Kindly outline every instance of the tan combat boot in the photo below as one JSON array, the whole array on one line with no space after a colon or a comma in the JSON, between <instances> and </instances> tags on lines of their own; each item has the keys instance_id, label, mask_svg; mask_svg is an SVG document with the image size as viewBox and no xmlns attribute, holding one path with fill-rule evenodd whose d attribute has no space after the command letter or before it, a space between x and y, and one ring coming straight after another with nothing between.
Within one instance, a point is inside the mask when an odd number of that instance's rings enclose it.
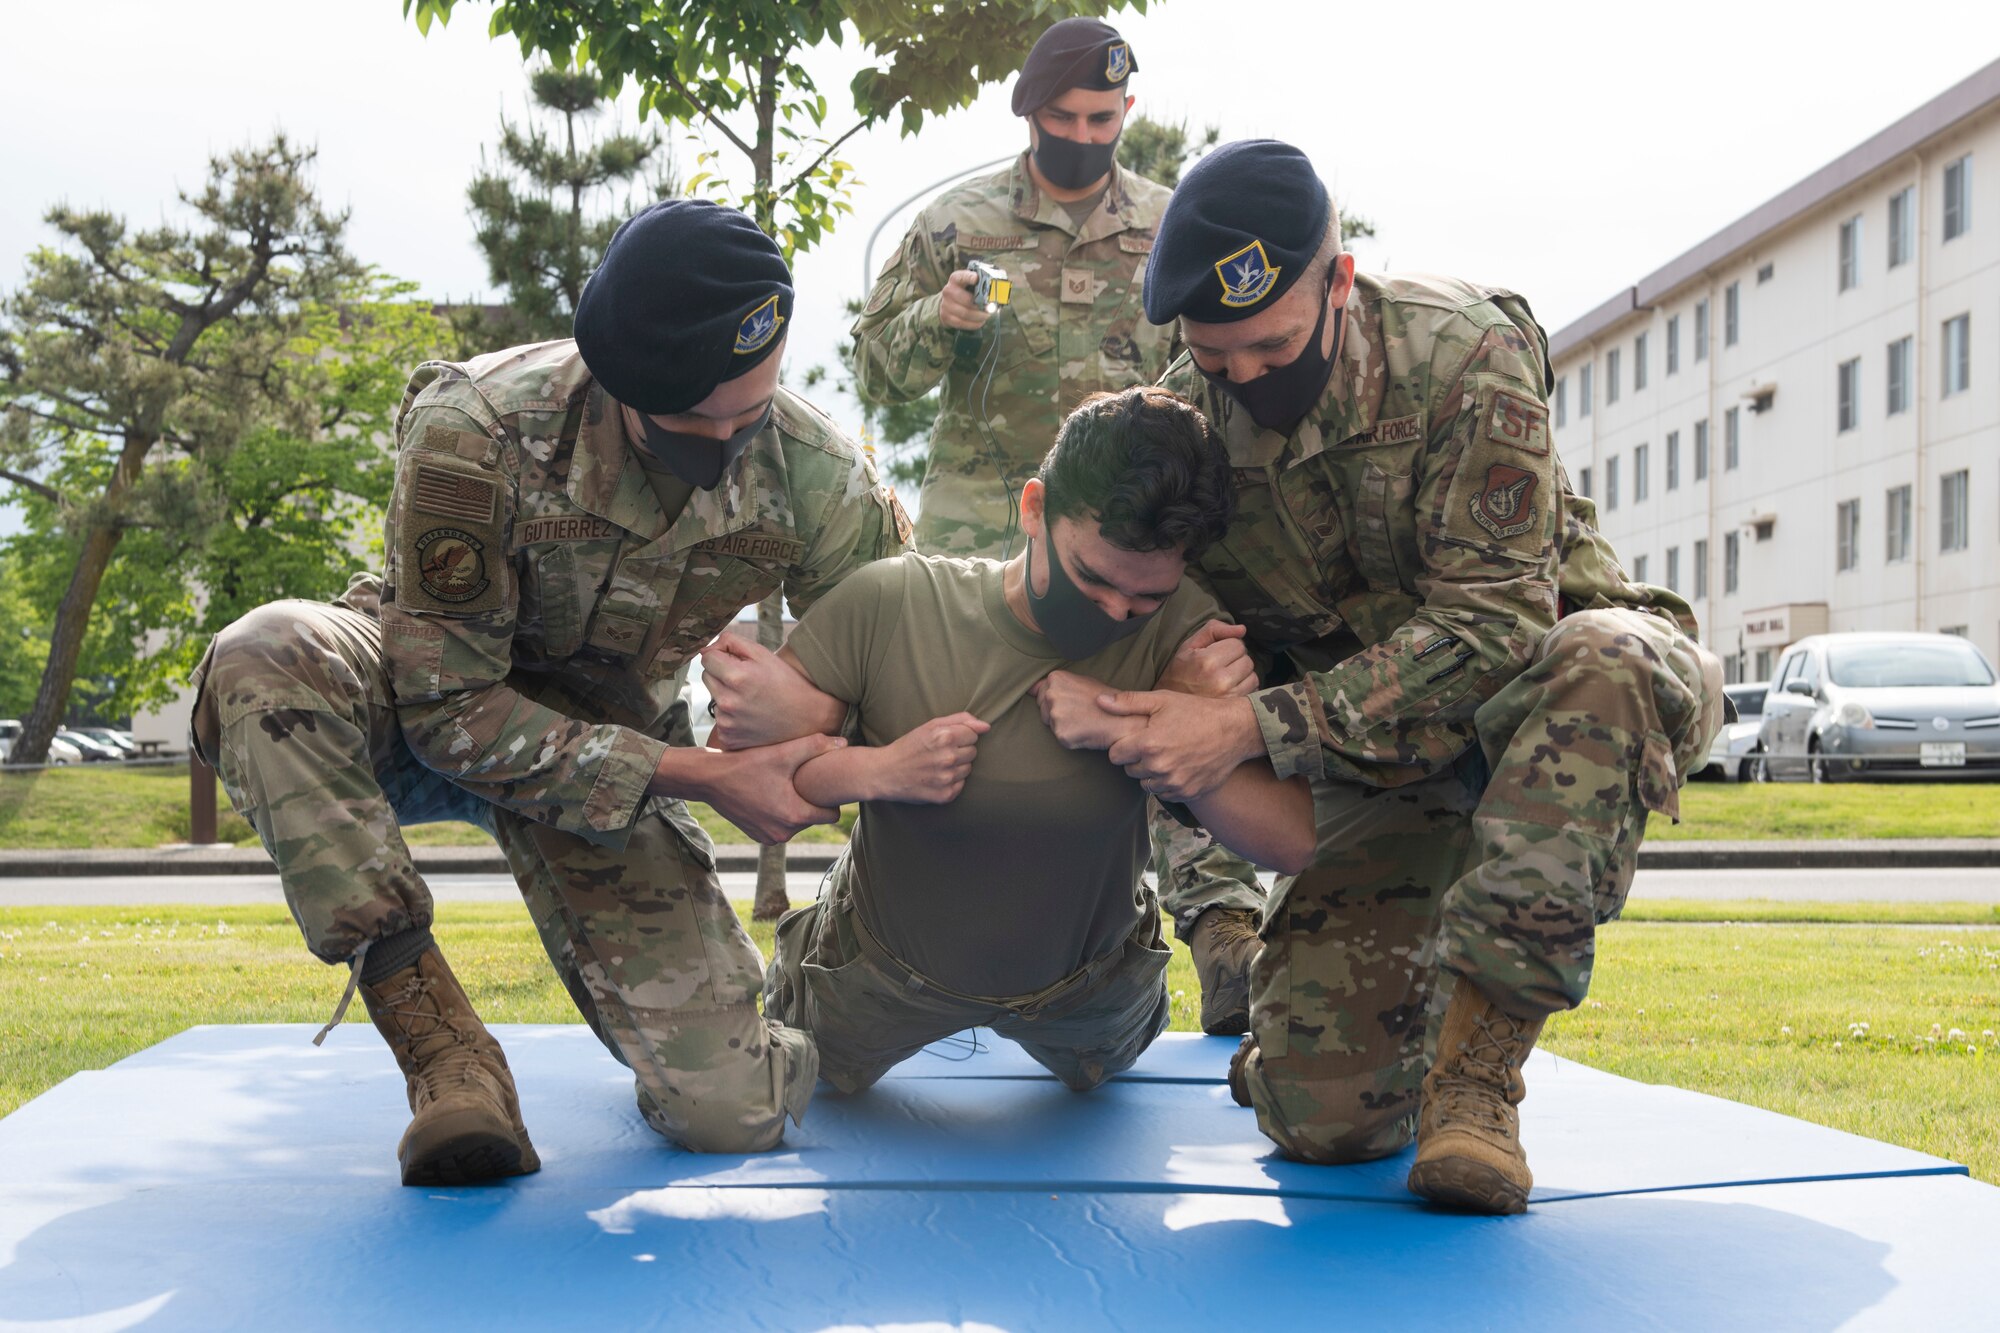
<instances>
[{"instance_id":1,"label":"tan combat boot","mask_svg":"<svg viewBox=\"0 0 2000 1333\"><path fill-rule=\"evenodd\" d=\"M1523 1021L1494 1008L1471 981L1459 978L1443 1018L1436 1063L1424 1079L1417 1156L1407 1180L1409 1190L1438 1204L1480 1213L1510 1214L1524 1212L1533 1180L1519 1137L1518 1105L1526 1095L1521 1069L1543 1026L1543 1020Z\"/></svg>"},{"instance_id":2,"label":"tan combat boot","mask_svg":"<svg viewBox=\"0 0 2000 1333\"><path fill-rule=\"evenodd\" d=\"M1209 1035L1241 1035L1249 1030L1249 969L1261 946L1258 934L1259 918L1256 913L1239 909L1211 908L1199 916L1188 942L1201 987L1201 1027Z\"/></svg>"},{"instance_id":3,"label":"tan combat boot","mask_svg":"<svg viewBox=\"0 0 2000 1333\"><path fill-rule=\"evenodd\" d=\"M374 985L360 985L359 991L376 1027L388 1043L407 1080L407 1095L414 1117L397 1147L404 1185L461 1185L538 1171L540 1163L523 1124L516 1090L501 1047L485 1028L439 950L433 946L413 963Z\"/></svg>"}]
</instances>

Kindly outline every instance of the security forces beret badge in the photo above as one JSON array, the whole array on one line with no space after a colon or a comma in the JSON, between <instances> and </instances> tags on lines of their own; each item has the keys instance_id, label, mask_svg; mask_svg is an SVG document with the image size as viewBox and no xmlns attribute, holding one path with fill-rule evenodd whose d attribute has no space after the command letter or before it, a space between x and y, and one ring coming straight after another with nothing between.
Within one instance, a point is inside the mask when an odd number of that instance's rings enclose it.
<instances>
[{"instance_id":1,"label":"security forces beret badge","mask_svg":"<svg viewBox=\"0 0 2000 1333\"><path fill-rule=\"evenodd\" d=\"M1473 519L1496 538L1504 540L1524 534L1534 526L1537 516L1533 501L1538 478L1534 473L1503 464L1495 464L1489 467L1484 485L1471 502L1470 509Z\"/></svg>"},{"instance_id":2,"label":"security forces beret badge","mask_svg":"<svg viewBox=\"0 0 2000 1333\"><path fill-rule=\"evenodd\" d=\"M1122 42L1112 44L1106 48L1106 61L1105 78L1108 83L1116 84L1124 81L1129 77L1131 64L1129 45Z\"/></svg>"},{"instance_id":3,"label":"security forces beret badge","mask_svg":"<svg viewBox=\"0 0 2000 1333\"><path fill-rule=\"evenodd\" d=\"M761 350L776 336L785 318L778 311L779 296L775 293L744 316L735 337L734 355L748 355Z\"/></svg>"},{"instance_id":4,"label":"security forces beret badge","mask_svg":"<svg viewBox=\"0 0 2000 1333\"><path fill-rule=\"evenodd\" d=\"M460 529L442 527L427 531L415 542L419 585L424 593L437 601L450 604L464 603L475 599L491 585L486 576L483 557L484 543L478 538Z\"/></svg>"},{"instance_id":5,"label":"security forces beret badge","mask_svg":"<svg viewBox=\"0 0 2000 1333\"><path fill-rule=\"evenodd\" d=\"M1219 301L1226 307L1239 308L1253 306L1265 298L1279 279L1282 269L1270 264L1261 240L1253 240L1250 244L1218 261L1214 267L1224 289Z\"/></svg>"}]
</instances>

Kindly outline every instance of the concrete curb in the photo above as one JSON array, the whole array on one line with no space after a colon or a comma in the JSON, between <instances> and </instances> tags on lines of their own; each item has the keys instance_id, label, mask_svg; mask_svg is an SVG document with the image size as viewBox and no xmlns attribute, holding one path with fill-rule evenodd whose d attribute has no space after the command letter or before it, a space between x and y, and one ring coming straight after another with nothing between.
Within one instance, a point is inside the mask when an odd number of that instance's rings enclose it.
<instances>
[{"instance_id":1,"label":"concrete curb","mask_svg":"<svg viewBox=\"0 0 2000 1333\"><path fill-rule=\"evenodd\" d=\"M1648 844L1640 850L1639 868L1645 870L2000 868L2000 839L1882 840L1853 840L1734 842L1685 841ZM51 850L0 850L0 877L74 877L266 875L276 872L263 848L173 846L149 849ZM429 874L506 874L506 864L495 848L474 846L413 848L417 868ZM842 849L836 844L810 844L790 849L787 869L799 873L824 873ZM721 845L716 848L717 868L721 873L754 873L759 849L752 845Z\"/></svg>"}]
</instances>

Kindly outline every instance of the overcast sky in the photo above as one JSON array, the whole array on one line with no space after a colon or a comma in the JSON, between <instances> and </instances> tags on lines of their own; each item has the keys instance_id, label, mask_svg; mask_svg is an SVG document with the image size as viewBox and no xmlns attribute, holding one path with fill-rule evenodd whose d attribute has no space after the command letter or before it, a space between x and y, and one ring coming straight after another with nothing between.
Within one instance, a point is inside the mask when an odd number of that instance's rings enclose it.
<instances>
[{"instance_id":1,"label":"overcast sky","mask_svg":"<svg viewBox=\"0 0 2000 1333\"><path fill-rule=\"evenodd\" d=\"M1999 55L2000 3L1910 0L1892 7L1697 0L1669 6L1461 3L1346 5L1317 0L1156 0L1147 14L1113 16L1136 53L1139 109L1221 128L1224 138L1278 136L1306 149L1342 204L1374 219L1381 235L1356 247L1364 267L1445 272L1521 290L1551 332ZM81 10L40 0L0 0L10 58L0 92L0 288L18 283L27 253L50 238L40 214L55 201L114 209L141 225L159 220L177 188L199 184L207 156L281 130L318 146L321 192L352 211L349 239L356 254L442 300L491 294L464 209L464 189L502 114L522 111L526 82L517 45L485 36L486 5L465 2L452 26L423 37L401 15L401 0L245 3L240 0L101 0ZM1019 150L1026 135L998 84L969 109L930 124L914 142L885 127L856 137L843 152L863 180L840 234L800 261L790 371L832 361L844 298L861 293L867 234L886 220L877 266L908 222L891 207L947 173ZM808 61L838 115L863 54L855 47L819 51ZM678 134L684 175L699 148Z\"/></svg>"}]
</instances>

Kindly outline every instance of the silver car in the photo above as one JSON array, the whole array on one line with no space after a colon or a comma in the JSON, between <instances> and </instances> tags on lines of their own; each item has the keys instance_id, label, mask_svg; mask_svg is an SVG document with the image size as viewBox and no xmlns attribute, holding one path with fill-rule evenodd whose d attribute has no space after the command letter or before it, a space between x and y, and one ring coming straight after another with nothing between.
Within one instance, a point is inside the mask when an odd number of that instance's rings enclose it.
<instances>
[{"instance_id":1,"label":"silver car","mask_svg":"<svg viewBox=\"0 0 2000 1333\"><path fill-rule=\"evenodd\" d=\"M1756 778L1759 761L1756 752L1769 682L1760 681L1726 686L1725 693L1735 706L1738 720L1724 725L1718 730L1706 764L1696 775L1730 781L1747 782Z\"/></svg>"},{"instance_id":2,"label":"silver car","mask_svg":"<svg viewBox=\"0 0 2000 1333\"><path fill-rule=\"evenodd\" d=\"M1807 637L1785 651L1767 697L1758 741L1759 777L1829 781L1874 775L1946 778L2000 777L2000 677L1974 645L1956 636L1920 633L1842 633Z\"/></svg>"}]
</instances>

